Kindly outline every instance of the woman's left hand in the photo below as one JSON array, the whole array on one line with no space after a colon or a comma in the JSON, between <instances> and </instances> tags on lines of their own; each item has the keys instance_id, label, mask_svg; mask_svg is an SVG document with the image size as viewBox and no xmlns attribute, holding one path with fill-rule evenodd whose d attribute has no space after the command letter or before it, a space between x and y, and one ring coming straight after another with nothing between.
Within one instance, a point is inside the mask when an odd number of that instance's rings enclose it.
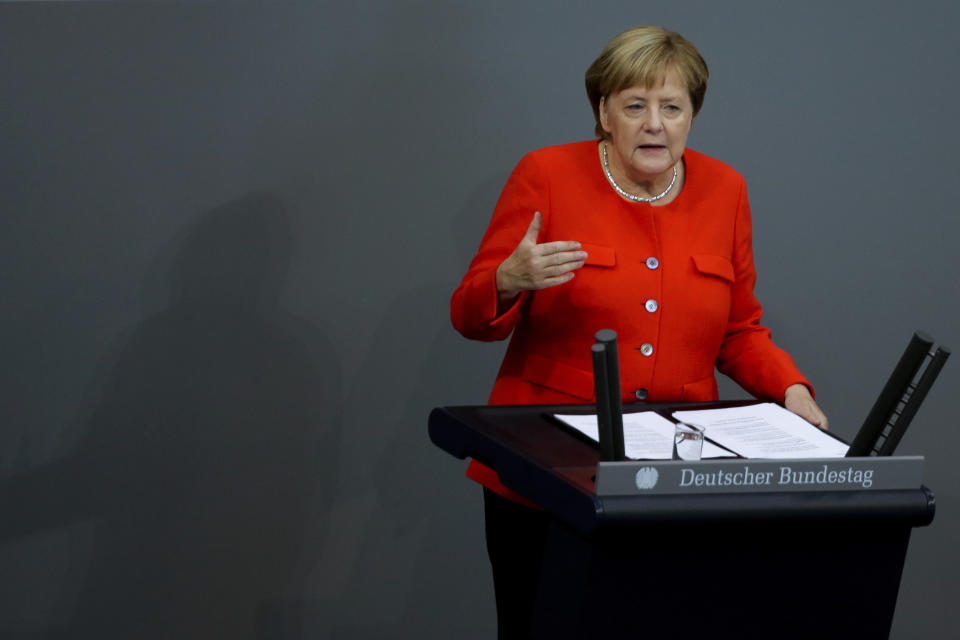
<instances>
[{"instance_id":1,"label":"woman's left hand","mask_svg":"<svg viewBox=\"0 0 960 640\"><path fill-rule=\"evenodd\" d=\"M808 388L802 384L794 384L787 388L785 393L784 404L787 409L801 417L812 424L826 430L829 428L828 421L825 415L818 406L814 400Z\"/></svg>"}]
</instances>

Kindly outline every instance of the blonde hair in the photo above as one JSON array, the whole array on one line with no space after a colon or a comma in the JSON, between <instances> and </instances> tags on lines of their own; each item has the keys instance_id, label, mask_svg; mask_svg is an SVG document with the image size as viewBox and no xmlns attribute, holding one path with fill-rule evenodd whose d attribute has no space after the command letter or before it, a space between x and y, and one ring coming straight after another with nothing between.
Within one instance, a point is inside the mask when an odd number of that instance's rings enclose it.
<instances>
[{"instance_id":1,"label":"blonde hair","mask_svg":"<svg viewBox=\"0 0 960 640\"><path fill-rule=\"evenodd\" d=\"M614 37L605 47L598 58L590 65L585 75L586 90L595 118L595 133L602 138L606 138L607 134L601 127L599 109L601 100L612 94L637 85L649 88L662 81L667 70L675 70L687 88L693 108L693 115L696 116L703 104L709 73L706 63L696 48L679 34L661 27L648 25L632 28Z\"/></svg>"}]
</instances>

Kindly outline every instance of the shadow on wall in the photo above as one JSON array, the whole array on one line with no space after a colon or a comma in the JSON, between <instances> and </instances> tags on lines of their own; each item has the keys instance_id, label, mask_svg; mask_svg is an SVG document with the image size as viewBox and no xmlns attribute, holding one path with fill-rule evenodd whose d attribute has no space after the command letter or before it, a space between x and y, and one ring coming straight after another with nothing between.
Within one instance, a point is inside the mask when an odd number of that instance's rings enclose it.
<instances>
[{"instance_id":1,"label":"shadow on wall","mask_svg":"<svg viewBox=\"0 0 960 640\"><path fill-rule=\"evenodd\" d=\"M287 620L302 616L304 637L365 639L446 638L488 637L496 632L489 573L483 540L481 491L462 475L466 465L450 458L428 441L427 418L431 409L441 404L485 403L505 345L469 343L450 326L449 299L477 248L506 175L498 175L482 182L450 223L456 253L456 266L433 266L443 281L421 284L398 292L382 313L345 403L342 460L363 462L343 465L330 526L336 533L325 549L307 601L288 603ZM486 601L477 602L477 583L484 585ZM481 360L463 358L473 349Z\"/></svg>"},{"instance_id":2,"label":"shadow on wall","mask_svg":"<svg viewBox=\"0 0 960 640\"><path fill-rule=\"evenodd\" d=\"M273 195L257 192L206 212L181 240L170 274L170 306L133 329L102 389L102 396L79 444L68 458L0 483L3 519L0 540L20 538L83 520L93 522L93 548L81 591L62 607L75 613L67 631L46 637L149 638L254 638L266 608L300 586L306 568L313 564L332 495L339 437L340 367L326 336L279 308L278 295L289 262L291 231L285 205Z\"/></svg>"}]
</instances>

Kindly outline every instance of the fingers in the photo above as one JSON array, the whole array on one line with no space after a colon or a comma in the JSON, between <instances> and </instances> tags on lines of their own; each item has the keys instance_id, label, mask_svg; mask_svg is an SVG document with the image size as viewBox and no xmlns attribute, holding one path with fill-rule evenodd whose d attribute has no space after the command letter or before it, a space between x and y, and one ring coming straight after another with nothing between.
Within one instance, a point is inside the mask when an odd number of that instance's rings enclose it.
<instances>
[{"instance_id":1,"label":"fingers","mask_svg":"<svg viewBox=\"0 0 960 640\"><path fill-rule=\"evenodd\" d=\"M538 288L543 289L554 287L564 284L574 279L575 275L572 270L560 275L547 277L542 280Z\"/></svg>"},{"instance_id":2,"label":"fingers","mask_svg":"<svg viewBox=\"0 0 960 640\"><path fill-rule=\"evenodd\" d=\"M526 232L524 237L524 241L536 245L542 223L542 219L540 211L535 212Z\"/></svg>"},{"instance_id":3,"label":"fingers","mask_svg":"<svg viewBox=\"0 0 960 640\"><path fill-rule=\"evenodd\" d=\"M529 248L530 274L534 282L534 288L545 288L569 281L572 277L566 277L567 273L583 266L588 256L587 252L581 250L581 244L576 241L553 241L540 244L536 244ZM535 237L535 230L541 221L540 212L536 212L524 240L528 242ZM551 279L565 276L559 280Z\"/></svg>"},{"instance_id":4,"label":"fingers","mask_svg":"<svg viewBox=\"0 0 960 640\"><path fill-rule=\"evenodd\" d=\"M813 405L810 412L811 416L807 420L812 424L819 427L824 430L828 430L829 425L826 417L816 404L817 403L811 401L812 405Z\"/></svg>"},{"instance_id":5,"label":"fingers","mask_svg":"<svg viewBox=\"0 0 960 640\"><path fill-rule=\"evenodd\" d=\"M808 421L824 430L828 430L829 426L828 421L824 413L819 408L814 401L811 400L812 408L811 412L812 414L812 418L808 418Z\"/></svg>"},{"instance_id":6,"label":"fingers","mask_svg":"<svg viewBox=\"0 0 960 640\"><path fill-rule=\"evenodd\" d=\"M540 255L547 255L559 252L576 251L581 248L580 243L575 241L555 241L537 244L537 240L542 226L542 216L538 210L534 215L529 225L524 237L524 241L534 244L537 250Z\"/></svg>"},{"instance_id":7,"label":"fingers","mask_svg":"<svg viewBox=\"0 0 960 640\"><path fill-rule=\"evenodd\" d=\"M808 422L815 426L826 428L825 425L826 421L825 416L814 407L806 407L804 411L798 414Z\"/></svg>"},{"instance_id":8,"label":"fingers","mask_svg":"<svg viewBox=\"0 0 960 640\"><path fill-rule=\"evenodd\" d=\"M821 428L826 429L826 420L822 413L817 410L815 406L806 406L792 407L788 406L787 408L797 415L813 425Z\"/></svg>"},{"instance_id":9,"label":"fingers","mask_svg":"<svg viewBox=\"0 0 960 640\"><path fill-rule=\"evenodd\" d=\"M577 251L581 249L580 243L576 241L553 241L537 245L537 250L543 255L548 255L560 252Z\"/></svg>"},{"instance_id":10,"label":"fingers","mask_svg":"<svg viewBox=\"0 0 960 640\"><path fill-rule=\"evenodd\" d=\"M571 268L578 268L583 265L588 256L587 252L580 250L580 243L573 241L556 241L537 245L534 249L536 256L535 261L550 275L556 275L567 271Z\"/></svg>"},{"instance_id":11,"label":"fingers","mask_svg":"<svg viewBox=\"0 0 960 640\"><path fill-rule=\"evenodd\" d=\"M808 422L822 429L827 430L829 426L826 416L809 394L804 386L796 393L788 393L785 404L786 408Z\"/></svg>"},{"instance_id":12,"label":"fingers","mask_svg":"<svg viewBox=\"0 0 960 640\"><path fill-rule=\"evenodd\" d=\"M575 262L584 263L588 256L587 252L581 251L564 251L545 254L540 258L545 266L559 266Z\"/></svg>"},{"instance_id":13,"label":"fingers","mask_svg":"<svg viewBox=\"0 0 960 640\"><path fill-rule=\"evenodd\" d=\"M511 296L522 290L535 290L561 285L573 279L573 271L583 266L588 256L586 252L582 251L580 243L575 241L555 241L536 244L542 227L542 215L538 210L533 216L523 238L512 253L497 269L496 282L498 292L503 296Z\"/></svg>"}]
</instances>

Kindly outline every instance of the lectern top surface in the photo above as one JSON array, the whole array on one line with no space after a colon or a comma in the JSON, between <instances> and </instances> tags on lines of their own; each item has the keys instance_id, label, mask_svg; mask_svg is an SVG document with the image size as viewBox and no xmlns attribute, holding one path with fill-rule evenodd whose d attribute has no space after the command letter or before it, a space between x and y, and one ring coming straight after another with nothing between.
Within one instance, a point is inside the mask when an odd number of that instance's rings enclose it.
<instances>
[{"instance_id":1,"label":"lectern top surface","mask_svg":"<svg viewBox=\"0 0 960 640\"><path fill-rule=\"evenodd\" d=\"M594 408L589 405L543 405L539 406L462 406L436 408L430 418L430 434L435 444L459 458L472 457L496 470L502 482L582 530L588 531L605 522L705 521L730 518L791 520L807 518L852 519L895 517L911 521L916 525L927 524L933 517L933 498L929 491L919 486L912 490L852 491L781 493L739 493L735 495L598 495L595 481L600 454L596 444L555 422L551 415L559 413L590 413ZM676 404L643 404L634 409L669 412L682 407ZM719 408L733 403L700 403L682 408Z\"/></svg>"}]
</instances>

